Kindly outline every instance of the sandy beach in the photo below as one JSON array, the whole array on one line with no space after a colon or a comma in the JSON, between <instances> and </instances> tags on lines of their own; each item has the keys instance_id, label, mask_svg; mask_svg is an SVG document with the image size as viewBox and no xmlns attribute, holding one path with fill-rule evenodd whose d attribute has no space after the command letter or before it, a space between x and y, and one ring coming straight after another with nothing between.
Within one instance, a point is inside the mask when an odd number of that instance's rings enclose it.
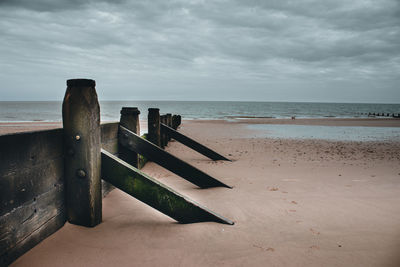
<instances>
[{"instance_id":1,"label":"sandy beach","mask_svg":"<svg viewBox=\"0 0 400 267\"><path fill-rule=\"evenodd\" d=\"M0 135L4 134L15 133L30 131L35 131L51 129L57 128L61 128L62 126L62 122L0 122Z\"/></svg>"},{"instance_id":2,"label":"sandy beach","mask_svg":"<svg viewBox=\"0 0 400 267\"><path fill-rule=\"evenodd\" d=\"M116 189L103 199L103 222L93 229L68 224L15 261L12 266L400 266L400 140L366 142L332 141L313 139L277 139L262 137L245 125L250 124L279 124L347 126L400 127L400 119L289 119L244 119L228 121L184 121L179 131L186 134L230 158L232 162L214 162L174 141L170 142L166 150L233 187L233 189L222 188L200 189L150 161L142 170L176 190L235 222L233 226L209 222L190 224L181 224ZM42 123L38 127L33 124L23 126L0 125L0 135L18 130L34 130L61 127L56 123Z\"/></svg>"}]
</instances>

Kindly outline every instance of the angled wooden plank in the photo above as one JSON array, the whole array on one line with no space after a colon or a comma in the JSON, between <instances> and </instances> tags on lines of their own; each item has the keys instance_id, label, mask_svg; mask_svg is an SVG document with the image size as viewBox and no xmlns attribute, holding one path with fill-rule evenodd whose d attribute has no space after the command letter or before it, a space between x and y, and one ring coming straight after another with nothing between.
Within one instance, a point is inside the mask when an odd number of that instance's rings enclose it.
<instances>
[{"instance_id":1,"label":"angled wooden plank","mask_svg":"<svg viewBox=\"0 0 400 267\"><path fill-rule=\"evenodd\" d=\"M190 223L210 221L233 225L234 222L219 215L211 211L206 208L182 195L132 166L104 150L102 150L102 163L101 174L103 179L123 191L181 223Z\"/></svg>"},{"instance_id":2,"label":"angled wooden plank","mask_svg":"<svg viewBox=\"0 0 400 267\"><path fill-rule=\"evenodd\" d=\"M162 130L166 132L170 137L183 144L202 154L207 157L213 160L221 160L232 161L212 150L192 139L182 134L170 127L162 123L161 122L161 126Z\"/></svg>"},{"instance_id":3,"label":"angled wooden plank","mask_svg":"<svg viewBox=\"0 0 400 267\"><path fill-rule=\"evenodd\" d=\"M171 171L192 183L202 188L217 187L219 186L231 188L231 187L221 182L205 173L182 160L165 151L152 143L142 138L136 134L121 126L120 125L119 138L119 142L126 147L144 156L150 160Z\"/></svg>"},{"instance_id":4,"label":"angled wooden plank","mask_svg":"<svg viewBox=\"0 0 400 267\"><path fill-rule=\"evenodd\" d=\"M6 266L30 249L60 228L66 223L64 183L56 184L56 185L48 191L35 197L32 201L27 202L0 217L0 266Z\"/></svg>"}]
</instances>

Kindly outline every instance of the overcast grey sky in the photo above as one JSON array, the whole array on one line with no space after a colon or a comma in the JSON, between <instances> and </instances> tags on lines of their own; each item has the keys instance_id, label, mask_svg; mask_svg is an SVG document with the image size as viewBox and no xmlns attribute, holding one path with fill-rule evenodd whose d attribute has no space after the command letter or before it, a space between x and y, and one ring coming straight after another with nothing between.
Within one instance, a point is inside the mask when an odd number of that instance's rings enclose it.
<instances>
[{"instance_id":1,"label":"overcast grey sky","mask_svg":"<svg viewBox=\"0 0 400 267\"><path fill-rule=\"evenodd\" d=\"M400 103L400 0L303 0L294 1L270 0L261 1L249 0L203 1L197 0L167 1L163 0L141 1L108 1L0 0L0 100L62 100L65 90L65 80L78 77L95 79L100 100L231 100L282 101L367 102Z\"/></svg>"}]
</instances>

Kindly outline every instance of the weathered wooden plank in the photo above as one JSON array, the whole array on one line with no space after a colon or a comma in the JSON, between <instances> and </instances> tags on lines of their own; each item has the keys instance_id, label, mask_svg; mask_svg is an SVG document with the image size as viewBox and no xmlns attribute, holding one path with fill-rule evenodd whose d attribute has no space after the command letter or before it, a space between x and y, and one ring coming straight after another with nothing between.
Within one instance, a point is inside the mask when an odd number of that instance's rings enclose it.
<instances>
[{"instance_id":1,"label":"weathered wooden plank","mask_svg":"<svg viewBox=\"0 0 400 267\"><path fill-rule=\"evenodd\" d=\"M191 148L196 151L213 160L223 160L230 161L230 160L214 151L201 144L194 140L182 134L168 126L164 124L161 124L161 128L171 137L177 141Z\"/></svg>"},{"instance_id":2,"label":"weathered wooden plank","mask_svg":"<svg viewBox=\"0 0 400 267\"><path fill-rule=\"evenodd\" d=\"M11 250L6 253L3 257L0 257L0 266L6 266L14 261L19 257L55 232L61 228L65 224L66 220L65 212L59 214L45 222L41 227L37 229L33 232L27 238L23 240L19 243Z\"/></svg>"},{"instance_id":3,"label":"weathered wooden plank","mask_svg":"<svg viewBox=\"0 0 400 267\"><path fill-rule=\"evenodd\" d=\"M148 159L144 156L139 154L139 158L138 169L142 169L148 161ZM146 140L148 140L148 134L144 134L140 137Z\"/></svg>"},{"instance_id":4,"label":"weathered wooden plank","mask_svg":"<svg viewBox=\"0 0 400 267\"><path fill-rule=\"evenodd\" d=\"M102 178L123 191L181 223L190 223L207 221L211 221L233 225L234 223L230 220L225 218L213 212L182 195L170 188L123 161L102 149Z\"/></svg>"},{"instance_id":5,"label":"weathered wooden plank","mask_svg":"<svg viewBox=\"0 0 400 267\"><path fill-rule=\"evenodd\" d=\"M106 150L115 155L119 154L118 153L118 133L119 123L117 122L114 122L110 123L105 123L101 124L101 144L102 148Z\"/></svg>"},{"instance_id":6,"label":"weathered wooden plank","mask_svg":"<svg viewBox=\"0 0 400 267\"><path fill-rule=\"evenodd\" d=\"M117 138L118 136L118 132L119 122L112 122L108 123L103 123L100 125L101 129L101 143L107 143L111 140L113 140Z\"/></svg>"},{"instance_id":7,"label":"weathered wooden plank","mask_svg":"<svg viewBox=\"0 0 400 267\"><path fill-rule=\"evenodd\" d=\"M117 138L115 139L111 139L106 142L103 142L101 145L102 148L106 150L115 155L118 155L119 153L119 147L118 140Z\"/></svg>"},{"instance_id":8,"label":"weathered wooden plank","mask_svg":"<svg viewBox=\"0 0 400 267\"><path fill-rule=\"evenodd\" d=\"M54 159L63 155L63 133L62 129L53 129L55 130L50 130L31 132L27 132L3 135L0 136L0 178L11 173L16 173L22 169L29 168L43 163L50 159Z\"/></svg>"},{"instance_id":9,"label":"weathered wooden plank","mask_svg":"<svg viewBox=\"0 0 400 267\"><path fill-rule=\"evenodd\" d=\"M50 130L18 133L0 136L0 238L0 266L8 264L61 227L65 222L65 201L63 188L64 164L63 129Z\"/></svg>"},{"instance_id":10,"label":"weathered wooden plank","mask_svg":"<svg viewBox=\"0 0 400 267\"><path fill-rule=\"evenodd\" d=\"M3 135L0 138L0 215L5 213L38 195L46 191L63 177L63 152L62 129L49 130ZM114 154L118 154L118 130L119 122L114 123L101 124L101 131L102 147Z\"/></svg>"},{"instance_id":11,"label":"weathered wooden plank","mask_svg":"<svg viewBox=\"0 0 400 267\"><path fill-rule=\"evenodd\" d=\"M0 217L0 266L7 265L45 238L60 228L66 223L65 207L64 188L63 184L56 184L52 189L38 196L31 201L26 203L6 214Z\"/></svg>"},{"instance_id":12,"label":"weathered wooden plank","mask_svg":"<svg viewBox=\"0 0 400 267\"><path fill-rule=\"evenodd\" d=\"M0 179L0 216L18 207L24 203L32 200L37 196L48 191L54 187L54 184L63 183L64 181L64 157L56 157L40 164L38 164L30 168L24 168L24 164L21 164L21 169L3 176Z\"/></svg>"},{"instance_id":13,"label":"weathered wooden plank","mask_svg":"<svg viewBox=\"0 0 400 267\"><path fill-rule=\"evenodd\" d=\"M101 138L102 148L111 153L114 155L118 155L119 149L118 136L119 122L113 122L109 123L102 123L100 127L101 127ZM114 188L115 187L103 180L102 181L102 196L104 197L110 192L114 189Z\"/></svg>"},{"instance_id":14,"label":"weathered wooden plank","mask_svg":"<svg viewBox=\"0 0 400 267\"><path fill-rule=\"evenodd\" d=\"M119 142L123 145L132 150L146 157L150 160L171 171L185 179L190 182L202 188L215 187L221 186L230 188L230 187L182 160L167 152L161 149L155 145L148 141L141 138L136 134L121 126L120 125L119 138Z\"/></svg>"},{"instance_id":15,"label":"weathered wooden plank","mask_svg":"<svg viewBox=\"0 0 400 267\"><path fill-rule=\"evenodd\" d=\"M62 111L64 134L64 143L66 152L64 169L66 185L67 217L69 222L75 224L92 227L100 223L102 216L102 201L100 172L101 166L101 140L100 117L100 109L95 88L95 81L87 79L75 79L67 81L67 88L63 103Z\"/></svg>"}]
</instances>

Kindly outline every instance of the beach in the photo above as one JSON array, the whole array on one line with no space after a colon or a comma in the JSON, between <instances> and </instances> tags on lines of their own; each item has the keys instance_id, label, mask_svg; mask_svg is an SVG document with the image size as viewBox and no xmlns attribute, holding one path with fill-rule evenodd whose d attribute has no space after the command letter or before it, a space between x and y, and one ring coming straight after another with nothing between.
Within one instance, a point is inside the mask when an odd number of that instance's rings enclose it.
<instances>
[{"instance_id":1,"label":"beach","mask_svg":"<svg viewBox=\"0 0 400 267\"><path fill-rule=\"evenodd\" d=\"M103 222L95 228L86 228L66 223L65 226L15 261L12 266L275 266L400 266L400 258L400 138L371 141L351 141L298 138L286 139L268 137L268 131L253 129L249 125L300 125L344 127L360 127L360 131L367 130L362 127L400 127L400 119L294 119L243 118L228 120L184 120L179 130L231 159L233 162L221 161L214 162L174 141L170 142L166 150L234 188L201 189L151 162L147 163L142 171L201 204L235 222L233 226L211 222L188 224L180 224L117 189L108 194L103 200ZM0 134L18 131L47 129L61 127L60 123L39 123L0 124Z\"/></svg>"}]
</instances>

